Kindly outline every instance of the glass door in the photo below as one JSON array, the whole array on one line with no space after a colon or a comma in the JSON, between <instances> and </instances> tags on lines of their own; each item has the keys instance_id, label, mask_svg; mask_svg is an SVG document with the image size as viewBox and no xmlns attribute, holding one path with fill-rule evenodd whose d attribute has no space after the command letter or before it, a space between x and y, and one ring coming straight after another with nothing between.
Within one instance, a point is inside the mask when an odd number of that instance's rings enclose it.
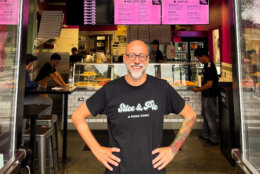
<instances>
[{"instance_id":1,"label":"glass door","mask_svg":"<svg viewBox=\"0 0 260 174\"><path fill-rule=\"evenodd\" d=\"M235 0L235 19L237 59L238 79L239 90L240 104L241 126L242 140L242 157L243 161L250 170L254 173L260 173L260 105L260 17L260 0Z\"/></svg>"},{"instance_id":2,"label":"glass door","mask_svg":"<svg viewBox=\"0 0 260 174\"><path fill-rule=\"evenodd\" d=\"M15 156L16 150L16 121L18 82L18 74L20 55L20 45L21 23L21 16L18 14L22 14L20 10L20 5L22 4L22 0L7 0L3 1L0 1L0 173L2 173L2 170L6 164L11 162Z\"/></svg>"}]
</instances>

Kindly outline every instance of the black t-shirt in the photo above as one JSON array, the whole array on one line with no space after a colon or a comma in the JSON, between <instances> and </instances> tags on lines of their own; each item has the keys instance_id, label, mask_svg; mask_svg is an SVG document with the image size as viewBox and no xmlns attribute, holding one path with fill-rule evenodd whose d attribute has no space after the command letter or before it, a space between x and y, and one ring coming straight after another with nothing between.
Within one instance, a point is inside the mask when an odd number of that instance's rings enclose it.
<instances>
[{"instance_id":1,"label":"black t-shirt","mask_svg":"<svg viewBox=\"0 0 260 174\"><path fill-rule=\"evenodd\" d=\"M53 73L57 71L56 70L54 66L53 68L49 62L45 64L41 69L38 75L35 80L37 82L43 79Z\"/></svg>"},{"instance_id":2,"label":"black t-shirt","mask_svg":"<svg viewBox=\"0 0 260 174\"><path fill-rule=\"evenodd\" d=\"M70 58L70 62L72 65L76 62L81 62L82 58L82 56L78 54L74 54L76 55L71 55Z\"/></svg>"},{"instance_id":3,"label":"black t-shirt","mask_svg":"<svg viewBox=\"0 0 260 174\"><path fill-rule=\"evenodd\" d=\"M157 50L155 53L155 58L156 62L160 62L158 61L163 60L162 53L160 50Z\"/></svg>"},{"instance_id":4,"label":"black t-shirt","mask_svg":"<svg viewBox=\"0 0 260 174\"><path fill-rule=\"evenodd\" d=\"M159 171L153 168L152 161L156 156L151 154L154 149L161 147L162 142L163 120L163 116L166 114L173 113L177 114L181 112L185 105L185 101L166 81L147 75L147 79L144 84L136 87L129 85L126 81L124 76L116 80L109 82L86 101L88 109L89 109L92 115L103 114L107 114L107 119L110 147L115 147L120 148L120 153L113 153L121 159L118 167L114 167L113 172L106 170L105 174L166 174L165 170Z\"/></svg>"},{"instance_id":5,"label":"black t-shirt","mask_svg":"<svg viewBox=\"0 0 260 174\"><path fill-rule=\"evenodd\" d=\"M213 85L212 88L210 88L204 91L202 91L202 97L208 98L215 97L218 95L218 78L216 69L215 64L211 61L207 62L209 63L204 64L204 66L202 70L202 86L208 82L206 81L213 81Z\"/></svg>"}]
</instances>

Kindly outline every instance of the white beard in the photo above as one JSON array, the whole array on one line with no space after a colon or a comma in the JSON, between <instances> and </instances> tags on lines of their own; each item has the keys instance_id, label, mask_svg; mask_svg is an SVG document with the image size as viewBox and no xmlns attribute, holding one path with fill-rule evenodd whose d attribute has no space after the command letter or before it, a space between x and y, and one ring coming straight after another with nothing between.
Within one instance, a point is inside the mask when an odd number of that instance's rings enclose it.
<instances>
[{"instance_id":1,"label":"white beard","mask_svg":"<svg viewBox=\"0 0 260 174\"><path fill-rule=\"evenodd\" d=\"M145 67L144 64L140 63L141 64L137 64L131 63L130 66L127 62L126 64L126 67L128 72L133 79L137 80L141 78L142 76L146 71L147 65ZM139 71L131 71L131 67L133 66L138 66L144 69L141 70Z\"/></svg>"}]
</instances>

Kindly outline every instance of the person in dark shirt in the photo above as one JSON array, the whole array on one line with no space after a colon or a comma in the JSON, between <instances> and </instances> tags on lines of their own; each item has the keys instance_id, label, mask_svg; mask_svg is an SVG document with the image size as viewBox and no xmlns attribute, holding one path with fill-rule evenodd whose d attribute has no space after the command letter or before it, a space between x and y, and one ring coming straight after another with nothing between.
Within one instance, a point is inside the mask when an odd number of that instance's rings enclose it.
<instances>
[{"instance_id":1,"label":"person in dark shirt","mask_svg":"<svg viewBox=\"0 0 260 174\"><path fill-rule=\"evenodd\" d=\"M55 67L57 67L61 59L60 55L56 53L54 53L51 57L51 58L50 62L48 62L43 66L39 72L38 76L36 77L35 82L38 82L40 86L45 87L47 87L47 84L50 77L60 86L64 87L68 86L64 81L60 75L56 70Z\"/></svg>"},{"instance_id":2,"label":"person in dark shirt","mask_svg":"<svg viewBox=\"0 0 260 174\"><path fill-rule=\"evenodd\" d=\"M201 91L202 97L202 115L204 119L203 126L203 130L201 135L199 135L199 138L206 140L205 146L213 146L218 145L217 131L216 114L216 98L218 95L218 78L216 69L215 65L210 59L208 56L208 51L203 48L199 48L195 50L194 55L204 66L202 70L201 78L202 82L202 86L200 87L196 87L192 89L195 93Z\"/></svg>"},{"instance_id":3,"label":"person in dark shirt","mask_svg":"<svg viewBox=\"0 0 260 174\"><path fill-rule=\"evenodd\" d=\"M78 51L76 47L74 47L71 49L72 55L70 57L70 70L72 68L75 62L81 62L81 61L83 57L79 54L78 55Z\"/></svg>"},{"instance_id":4,"label":"person in dark shirt","mask_svg":"<svg viewBox=\"0 0 260 174\"><path fill-rule=\"evenodd\" d=\"M108 82L85 102L79 106L73 114L72 120L82 138L89 147L98 160L106 167L105 174L166 174L165 167L175 156L189 134L196 120L196 115L192 108L188 105L175 89L170 86L168 82L146 74L146 68L149 62L148 48L146 44L138 39L129 43L126 49L126 53L123 57L123 61L127 68L127 75L120 77L119 79ZM109 147L103 147L98 143L92 134L86 122L86 118L91 115L95 116L99 114L106 114L108 127L109 139ZM181 114L184 118L183 124L174 140L172 144L166 147L162 147L162 141L163 123L164 115L170 113Z\"/></svg>"},{"instance_id":5,"label":"person in dark shirt","mask_svg":"<svg viewBox=\"0 0 260 174\"><path fill-rule=\"evenodd\" d=\"M46 96L33 94L32 95L28 94L26 94L24 98L24 105L39 104L49 105L49 107L45 110L44 114L49 115L51 114L53 101L52 100L52 99ZM38 82L35 82L31 81L28 70L32 67L34 60L35 62L38 58L35 56L31 54L27 54L26 57L26 68L25 85L25 89L26 93L29 93L29 91L38 87Z\"/></svg>"},{"instance_id":6,"label":"person in dark shirt","mask_svg":"<svg viewBox=\"0 0 260 174\"><path fill-rule=\"evenodd\" d=\"M154 40L151 44L152 44L153 53L151 58L151 62L156 63L161 63L163 62L163 58L162 53L159 49L159 42L158 40Z\"/></svg>"}]
</instances>

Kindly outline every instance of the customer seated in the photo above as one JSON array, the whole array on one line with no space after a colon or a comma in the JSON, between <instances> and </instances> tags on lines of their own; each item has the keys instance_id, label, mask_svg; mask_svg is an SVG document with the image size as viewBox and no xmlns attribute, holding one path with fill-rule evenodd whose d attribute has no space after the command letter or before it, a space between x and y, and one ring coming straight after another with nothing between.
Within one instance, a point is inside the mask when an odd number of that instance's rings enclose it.
<instances>
[{"instance_id":1,"label":"customer seated","mask_svg":"<svg viewBox=\"0 0 260 174\"><path fill-rule=\"evenodd\" d=\"M38 82L40 87L47 87L47 84L50 77L56 82L59 86L64 87L68 86L64 81L61 76L56 70L55 68L57 67L61 59L60 55L56 53L54 53L51 57L51 58L50 62L47 62L41 69L38 75L35 80L35 82Z\"/></svg>"},{"instance_id":2,"label":"customer seated","mask_svg":"<svg viewBox=\"0 0 260 174\"><path fill-rule=\"evenodd\" d=\"M30 94L30 90L37 88L39 84L40 83L31 81L29 74L29 71L32 66L34 61L38 59L37 57L31 54L27 54L26 57L26 67L25 84L25 89L26 93L24 99L24 105L38 104L49 105L49 107L45 110L44 115L51 115L53 102L52 99L47 96L34 94Z\"/></svg>"}]
</instances>

